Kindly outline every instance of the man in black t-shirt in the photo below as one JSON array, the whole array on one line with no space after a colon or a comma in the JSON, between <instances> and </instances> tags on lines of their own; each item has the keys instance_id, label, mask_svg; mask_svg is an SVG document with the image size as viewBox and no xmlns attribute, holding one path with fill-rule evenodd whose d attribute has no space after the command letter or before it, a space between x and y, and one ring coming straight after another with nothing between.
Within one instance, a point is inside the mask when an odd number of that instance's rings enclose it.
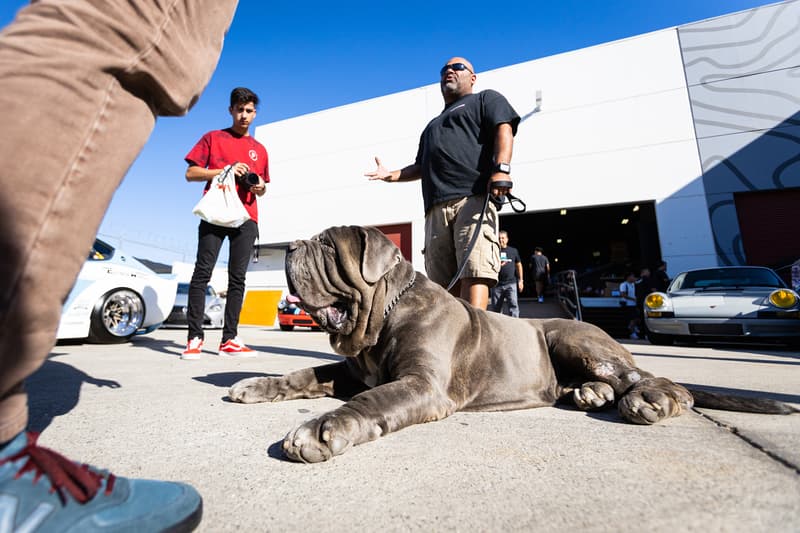
<instances>
[{"instance_id":1,"label":"man in black t-shirt","mask_svg":"<svg viewBox=\"0 0 800 533\"><path fill-rule=\"evenodd\" d=\"M667 262L661 261L658 266L657 270L654 274L653 282L653 286L657 291L662 292L666 292L671 280L670 279L666 271L667 267Z\"/></svg>"},{"instance_id":2,"label":"man in black t-shirt","mask_svg":"<svg viewBox=\"0 0 800 533\"><path fill-rule=\"evenodd\" d=\"M377 170L366 174L370 179L391 182L421 179L425 213L425 261L428 278L446 288L464 261L466 265L461 278L452 290L453 294L462 297L476 307L486 309L489 301L489 289L496 284L500 264L497 232L498 218L496 207L490 201L482 228L476 226L488 192L497 195L506 194L510 188L491 185L496 182L510 181L510 163L514 137L520 118L505 98L493 89L472 93L476 77L473 66L464 58L453 57L440 69L440 87L445 103L442 113L429 122L421 136L415 162L399 170L388 171L376 156ZM489 238L479 238L469 256L465 257L472 236L478 230Z\"/></svg>"},{"instance_id":3,"label":"man in black t-shirt","mask_svg":"<svg viewBox=\"0 0 800 533\"><path fill-rule=\"evenodd\" d=\"M501 267L498 278L498 283L491 289L491 310L502 314L507 303L508 313L504 313L514 317L519 317L518 294L524 289L523 278L523 269L520 255L517 249L508 245L508 233L500 230L499 235Z\"/></svg>"},{"instance_id":4,"label":"man in black t-shirt","mask_svg":"<svg viewBox=\"0 0 800 533\"><path fill-rule=\"evenodd\" d=\"M550 277L550 266L548 258L543 253L543 249L540 247L536 247L534 253L531 258L531 262L530 266L532 271L539 304L544 302L544 289Z\"/></svg>"}]
</instances>

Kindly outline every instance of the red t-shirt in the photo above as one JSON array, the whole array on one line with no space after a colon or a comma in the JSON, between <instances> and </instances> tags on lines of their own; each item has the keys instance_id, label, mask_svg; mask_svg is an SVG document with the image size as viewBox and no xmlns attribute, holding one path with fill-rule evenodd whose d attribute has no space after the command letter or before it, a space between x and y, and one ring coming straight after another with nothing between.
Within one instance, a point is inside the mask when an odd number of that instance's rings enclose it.
<instances>
[{"instance_id":1,"label":"red t-shirt","mask_svg":"<svg viewBox=\"0 0 800 533\"><path fill-rule=\"evenodd\" d=\"M258 174L265 182L269 182L268 155L265 147L251 136L239 136L230 129L210 131L204 135L185 157L185 161L190 165L198 166L204 168L221 169L228 165L239 162L247 164L252 172ZM237 192L246 210L254 221L258 223L258 208L255 194L251 193L248 187L241 187L237 179ZM210 180L205 186L203 194L207 191L210 185Z\"/></svg>"}]
</instances>

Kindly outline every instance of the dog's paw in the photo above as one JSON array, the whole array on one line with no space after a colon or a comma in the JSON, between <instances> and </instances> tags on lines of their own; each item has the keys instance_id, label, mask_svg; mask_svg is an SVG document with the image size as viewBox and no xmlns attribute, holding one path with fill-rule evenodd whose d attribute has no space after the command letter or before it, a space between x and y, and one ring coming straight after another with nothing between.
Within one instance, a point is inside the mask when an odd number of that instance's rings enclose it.
<instances>
[{"instance_id":1,"label":"dog's paw","mask_svg":"<svg viewBox=\"0 0 800 533\"><path fill-rule=\"evenodd\" d=\"M308 421L287 434L283 442L283 450L288 457L293 460L308 463L313 463L325 461L343 453L353 445L352 439L349 435L355 422L349 423L341 417L323 415L322 417Z\"/></svg>"},{"instance_id":2,"label":"dog's paw","mask_svg":"<svg viewBox=\"0 0 800 533\"><path fill-rule=\"evenodd\" d=\"M573 399L576 406L582 410L593 410L600 409L614 402L614 390L609 384L601 382L588 382L583 384L578 388L573 391Z\"/></svg>"},{"instance_id":3,"label":"dog's paw","mask_svg":"<svg viewBox=\"0 0 800 533\"><path fill-rule=\"evenodd\" d=\"M284 396L281 385L283 378L265 377L255 377L241 380L233 385L229 390L228 396L232 401L242 403L274 402L283 400Z\"/></svg>"},{"instance_id":4,"label":"dog's paw","mask_svg":"<svg viewBox=\"0 0 800 533\"><path fill-rule=\"evenodd\" d=\"M653 424L670 417L677 416L690 409L693 405L693 398L687 389L665 378L647 378L635 384L620 400L618 408L622 417L631 422L639 424Z\"/></svg>"}]
</instances>

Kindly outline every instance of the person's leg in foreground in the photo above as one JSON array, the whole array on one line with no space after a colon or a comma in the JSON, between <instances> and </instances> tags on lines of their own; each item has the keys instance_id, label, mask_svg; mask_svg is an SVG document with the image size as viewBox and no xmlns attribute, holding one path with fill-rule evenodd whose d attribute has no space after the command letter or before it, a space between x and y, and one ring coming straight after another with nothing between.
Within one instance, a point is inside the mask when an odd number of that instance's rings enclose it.
<instances>
[{"instance_id":1,"label":"person's leg in foreground","mask_svg":"<svg viewBox=\"0 0 800 533\"><path fill-rule=\"evenodd\" d=\"M237 1L228 0L93 0L65 2L42 0L20 11L15 21L0 33L0 113L4 118L4 134L0 144L1 171L0 274L0 488L6 508L13 508L11 528L35 531L93 531L100 528L151 531L192 529L200 519L201 499L192 487L179 483L126 479L92 468L84 468L36 444L36 437L24 433L28 416L23 380L39 367L52 349L63 303L85 259L113 193L147 139L158 115L183 115L196 100L214 71Z\"/></svg>"},{"instance_id":2,"label":"person's leg in foreground","mask_svg":"<svg viewBox=\"0 0 800 533\"><path fill-rule=\"evenodd\" d=\"M475 307L485 310L488 306L490 289L496 285L500 268L500 249L498 237L498 215L495 207L491 202L485 203L485 195L475 195L467 198L456 214L453 222L456 260L459 265L466 260L466 266L459 285L460 297L468 301ZM470 251L469 257L464 259L475 231L482 233L475 242L474 248ZM486 211L482 224L478 225L485 204Z\"/></svg>"}]
</instances>

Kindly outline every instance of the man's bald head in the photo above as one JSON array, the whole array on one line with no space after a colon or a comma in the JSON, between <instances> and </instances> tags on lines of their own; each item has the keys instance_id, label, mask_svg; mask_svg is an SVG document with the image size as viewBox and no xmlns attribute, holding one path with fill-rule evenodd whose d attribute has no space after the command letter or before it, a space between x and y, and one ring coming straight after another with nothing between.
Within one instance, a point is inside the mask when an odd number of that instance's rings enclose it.
<instances>
[{"instance_id":1,"label":"man's bald head","mask_svg":"<svg viewBox=\"0 0 800 533\"><path fill-rule=\"evenodd\" d=\"M440 72L440 86L445 103L449 104L468 94L471 94L476 78L472 64L467 59L460 57L453 57L448 60L442 68Z\"/></svg>"}]
</instances>

